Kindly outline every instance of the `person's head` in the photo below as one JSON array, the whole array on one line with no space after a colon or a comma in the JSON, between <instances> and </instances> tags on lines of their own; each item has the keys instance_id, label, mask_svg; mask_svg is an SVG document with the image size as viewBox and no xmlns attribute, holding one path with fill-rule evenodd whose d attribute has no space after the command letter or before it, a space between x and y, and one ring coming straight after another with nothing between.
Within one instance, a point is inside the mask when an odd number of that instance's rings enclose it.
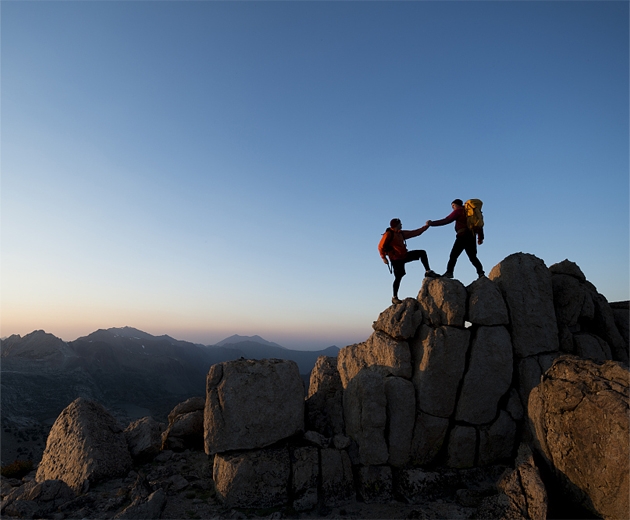
<instances>
[{"instance_id":1,"label":"person's head","mask_svg":"<svg viewBox=\"0 0 630 520\"><path fill-rule=\"evenodd\" d=\"M402 225L401 220L397 218L395 218L390 221L390 228L394 230L401 229Z\"/></svg>"},{"instance_id":2,"label":"person's head","mask_svg":"<svg viewBox=\"0 0 630 520\"><path fill-rule=\"evenodd\" d=\"M454 210L457 207L459 207L463 206L463 201L460 199L454 199L451 204Z\"/></svg>"}]
</instances>

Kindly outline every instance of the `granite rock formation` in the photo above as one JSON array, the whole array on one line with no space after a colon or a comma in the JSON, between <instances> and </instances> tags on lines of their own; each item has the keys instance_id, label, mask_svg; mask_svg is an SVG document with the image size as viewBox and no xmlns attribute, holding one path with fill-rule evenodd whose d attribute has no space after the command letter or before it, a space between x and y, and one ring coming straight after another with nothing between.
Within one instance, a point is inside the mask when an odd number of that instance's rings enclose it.
<instances>
[{"instance_id":1,"label":"granite rock formation","mask_svg":"<svg viewBox=\"0 0 630 520\"><path fill-rule=\"evenodd\" d=\"M237 360L213 365L208 373L204 423L204 440L205 450L208 455L233 450L261 448L304 431L304 388L296 362L273 359L260 361L250 360Z\"/></svg>"},{"instance_id":2,"label":"granite rock formation","mask_svg":"<svg viewBox=\"0 0 630 520\"><path fill-rule=\"evenodd\" d=\"M630 511L629 499L630 477L629 422L630 400L630 375L626 366L614 361L598 362L567 356L559 357L544 375L542 381L530 394L528 412L534 435L535 445L566 490L585 507L605 519L627 518Z\"/></svg>"},{"instance_id":3,"label":"granite rock formation","mask_svg":"<svg viewBox=\"0 0 630 520\"><path fill-rule=\"evenodd\" d=\"M295 362L274 359L228 361L212 365L206 378L206 396L181 403L169 415L169 429L163 435L162 451L155 456L154 425L149 419L131 424L123 435L103 408L92 408L93 421L75 421L79 428L52 428L50 455L91 435L93 423L113 433L107 444L122 443L119 460L131 461L130 451L138 465L154 456L150 469L109 468L91 478L74 474L77 463L64 466L59 456L40 465L36 480L57 492L53 509L42 500L26 500L27 487L4 494L3 513L30 515L35 510L51 515L62 510L86 518L91 517L77 505L83 498L73 499L49 479L59 479L81 494L93 483L116 476L126 488L123 501L113 497L90 513L99 518L174 517L176 497L195 488L213 495L195 510L206 516L239 516L231 508L278 509L300 513L330 515L341 516L365 507L397 503L397 513L382 517L546 518L549 492L559 482L576 503L604 518L628 518L628 407L627 329L622 306L609 305L574 263L565 261L548 268L534 256L518 252L498 264L488 275L465 287L456 279L425 279L417 299L409 298L384 310L373 324L374 333L364 342L343 348L336 357L321 356L314 367L307 397ZM184 436L179 429L194 433L199 441L176 445ZM109 455L95 449L93 459L106 467ZM58 419L60 425L76 412L75 402ZM186 477L168 470L180 460ZM187 469L192 459L200 470L193 474ZM203 419L203 454L198 424ZM100 437L86 444L99 445Z\"/></svg>"},{"instance_id":4,"label":"granite rock formation","mask_svg":"<svg viewBox=\"0 0 630 520\"><path fill-rule=\"evenodd\" d=\"M43 457L37 471L36 480L40 482L57 479L63 481L75 492L86 491L90 485L101 480L126 475L131 468L131 458L124 433L120 425L100 404L79 397L65 409L56 420L49 435Z\"/></svg>"}]
</instances>

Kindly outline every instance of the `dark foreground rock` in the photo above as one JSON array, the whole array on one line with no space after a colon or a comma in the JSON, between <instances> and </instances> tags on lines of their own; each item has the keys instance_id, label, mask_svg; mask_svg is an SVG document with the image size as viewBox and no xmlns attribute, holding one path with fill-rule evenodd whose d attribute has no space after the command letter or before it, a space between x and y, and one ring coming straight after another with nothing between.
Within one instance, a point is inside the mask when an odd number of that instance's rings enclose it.
<instances>
[{"instance_id":1,"label":"dark foreground rock","mask_svg":"<svg viewBox=\"0 0 630 520\"><path fill-rule=\"evenodd\" d=\"M394 472L392 493L382 502L378 501L378 489L365 487L366 497L377 502L366 503L357 499L353 491L349 460L344 470L331 461L330 455L345 453L334 449L322 449L323 472L329 477L334 474L339 477L335 488L326 488L326 501L315 502L304 492L308 487L290 490L290 504L266 507L251 507L226 504L216 492L212 478L212 458L200 451L186 450L182 452L163 451L150 463L136 465L124 477L103 480L91 486L87 492L77 495L60 481L48 481L41 483L2 479L2 518L112 519L116 518L169 519L203 518L222 519L267 518L314 519L323 518L379 519L434 518L476 518L483 497L491 497L500 493L496 483L506 468L502 466L463 471L443 470L426 473L424 479L408 472L403 486L402 473ZM380 480L372 475L379 472L365 470L364 484ZM49 490L45 496L41 493L36 496L35 486ZM7 508L5 503L10 492L15 497Z\"/></svg>"},{"instance_id":2,"label":"dark foreground rock","mask_svg":"<svg viewBox=\"0 0 630 520\"><path fill-rule=\"evenodd\" d=\"M629 440L629 394L630 374L627 367L617 362L609 361L601 363L569 356L564 356L557 359L544 376L542 382L530 393L528 413L537 448L561 485L580 504L597 515L607 519L630 518L629 495L630 477Z\"/></svg>"}]
</instances>

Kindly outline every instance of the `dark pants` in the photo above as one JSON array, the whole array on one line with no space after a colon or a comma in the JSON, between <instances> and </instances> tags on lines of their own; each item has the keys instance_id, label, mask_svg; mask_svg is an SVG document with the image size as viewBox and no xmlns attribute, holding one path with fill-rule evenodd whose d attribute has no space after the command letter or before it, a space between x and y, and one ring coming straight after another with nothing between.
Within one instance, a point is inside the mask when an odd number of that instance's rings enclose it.
<instances>
[{"instance_id":1,"label":"dark pants","mask_svg":"<svg viewBox=\"0 0 630 520\"><path fill-rule=\"evenodd\" d=\"M477 256L477 250L474 232L468 230L457 235L456 240L451 251L447 267L447 273L453 273L457 260L463 251L465 251L472 264L476 268L478 276L484 273L482 265Z\"/></svg>"},{"instance_id":2,"label":"dark pants","mask_svg":"<svg viewBox=\"0 0 630 520\"><path fill-rule=\"evenodd\" d=\"M396 260L392 260L391 262L395 279L393 283L393 295L397 298L400 284L402 279L406 273L405 264L412 261L420 260L427 271L430 270L428 258L425 250L414 250L408 252L404 259Z\"/></svg>"}]
</instances>

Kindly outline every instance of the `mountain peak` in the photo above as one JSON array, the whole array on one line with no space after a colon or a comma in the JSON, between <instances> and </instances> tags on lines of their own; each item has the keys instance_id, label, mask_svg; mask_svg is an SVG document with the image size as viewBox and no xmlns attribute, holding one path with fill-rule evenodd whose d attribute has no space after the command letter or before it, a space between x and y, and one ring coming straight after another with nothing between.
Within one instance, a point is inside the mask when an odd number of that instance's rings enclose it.
<instances>
[{"instance_id":1,"label":"mountain peak","mask_svg":"<svg viewBox=\"0 0 630 520\"><path fill-rule=\"evenodd\" d=\"M107 329L106 330L111 333L118 336L126 338L135 339L155 339L155 336L135 328L127 326L122 327L115 327Z\"/></svg>"},{"instance_id":2,"label":"mountain peak","mask_svg":"<svg viewBox=\"0 0 630 520\"><path fill-rule=\"evenodd\" d=\"M216 342L216 346L223 346L237 343L248 342L252 342L257 343L268 346L272 346L282 348L286 348L274 342L270 342L257 335L251 336L243 336L235 334L217 343Z\"/></svg>"}]
</instances>

